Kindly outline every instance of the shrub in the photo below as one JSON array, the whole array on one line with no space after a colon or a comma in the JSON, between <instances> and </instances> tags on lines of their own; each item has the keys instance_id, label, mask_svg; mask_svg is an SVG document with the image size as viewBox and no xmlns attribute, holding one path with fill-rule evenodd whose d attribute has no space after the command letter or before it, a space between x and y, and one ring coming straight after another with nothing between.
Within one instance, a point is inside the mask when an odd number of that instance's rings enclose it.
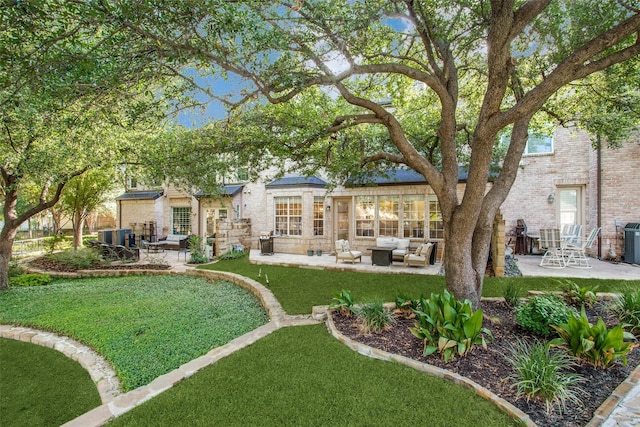
<instances>
[{"instance_id":1,"label":"shrub","mask_svg":"<svg viewBox=\"0 0 640 427\"><path fill-rule=\"evenodd\" d=\"M189 244L190 258L189 263L196 264L200 264L205 263L209 261L208 257L203 249L202 240L199 236L195 235L189 236Z\"/></svg>"},{"instance_id":2,"label":"shrub","mask_svg":"<svg viewBox=\"0 0 640 427\"><path fill-rule=\"evenodd\" d=\"M46 255L46 258L73 269L83 269L95 265L99 265L104 263L104 261L100 254L99 250L92 248L84 248L76 250L67 250L60 252Z\"/></svg>"},{"instance_id":3,"label":"shrub","mask_svg":"<svg viewBox=\"0 0 640 427\"><path fill-rule=\"evenodd\" d=\"M354 303L353 298L350 291L344 289L340 292L334 291L334 297L329 307L331 309L340 311L344 315L348 317L355 312L354 307L353 308Z\"/></svg>"},{"instance_id":4,"label":"shrub","mask_svg":"<svg viewBox=\"0 0 640 427\"><path fill-rule=\"evenodd\" d=\"M516 308L516 319L519 325L523 328L537 333L544 336L551 335L553 332L549 325L556 325L567 322L569 318L577 314L576 310L572 307L567 306L561 298L550 294L531 297L526 304L521 305Z\"/></svg>"},{"instance_id":5,"label":"shrub","mask_svg":"<svg viewBox=\"0 0 640 427\"><path fill-rule=\"evenodd\" d=\"M43 243L46 253L50 254L57 250L71 249L73 240L72 236L67 236L63 234L57 233L51 236L43 238Z\"/></svg>"},{"instance_id":6,"label":"shrub","mask_svg":"<svg viewBox=\"0 0 640 427\"><path fill-rule=\"evenodd\" d=\"M624 339L634 339L633 335L623 330L620 324L609 330L600 317L595 325L590 324L586 315L584 307L582 307L580 317L571 316L567 323L552 326L560 336L551 341L551 345L557 346L566 350L580 361L584 361L597 367L607 368L619 358L626 365L627 361L626 356L632 347L630 342L625 342Z\"/></svg>"},{"instance_id":7,"label":"shrub","mask_svg":"<svg viewBox=\"0 0 640 427\"><path fill-rule=\"evenodd\" d=\"M405 294L397 293L395 300L395 312L399 314L403 314L406 318L415 318L415 313L414 315L413 310L419 308L420 299L415 300ZM422 296L421 299L425 299Z\"/></svg>"},{"instance_id":8,"label":"shrub","mask_svg":"<svg viewBox=\"0 0 640 427\"><path fill-rule=\"evenodd\" d=\"M519 299L521 296L521 289L512 281L510 281L504 285L502 289L502 295L505 301L508 306L515 307L518 305Z\"/></svg>"},{"instance_id":9,"label":"shrub","mask_svg":"<svg viewBox=\"0 0 640 427\"><path fill-rule=\"evenodd\" d=\"M20 276L20 275L24 274L24 272L23 268L19 265L17 261L12 261L9 263L8 270L8 276L9 278L14 277Z\"/></svg>"},{"instance_id":10,"label":"shrub","mask_svg":"<svg viewBox=\"0 0 640 427\"><path fill-rule=\"evenodd\" d=\"M245 257L247 253L243 251L229 251L225 253L218 256L218 260L232 260L239 259Z\"/></svg>"},{"instance_id":11,"label":"shrub","mask_svg":"<svg viewBox=\"0 0 640 427\"><path fill-rule=\"evenodd\" d=\"M357 314L359 321L359 325L360 329L363 334L376 333L384 330L388 330L393 323L395 323L395 318L392 313L385 309L382 302L373 302L375 303L364 304L357 310Z\"/></svg>"},{"instance_id":12,"label":"shrub","mask_svg":"<svg viewBox=\"0 0 640 427\"><path fill-rule=\"evenodd\" d=\"M519 340L508 349L509 354L505 356L516 372L511 377L514 381L513 387L517 387L518 397L526 396L527 400L534 399L539 399L545 404L548 415L557 404L561 411L565 409L567 402L581 403L577 393L582 391L577 385L585 379L579 375L566 372L567 369L575 365L570 357L564 352L551 349L550 344L535 340L530 345L525 341Z\"/></svg>"},{"instance_id":13,"label":"shrub","mask_svg":"<svg viewBox=\"0 0 640 427\"><path fill-rule=\"evenodd\" d=\"M590 307L597 302L596 287L589 287L587 286L581 287L573 281L569 280L557 280L563 291L563 297L567 303L576 306L580 306L585 305Z\"/></svg>"},{"instance_id":14,"label":"shrub","mask_svg":"<svg viewBox=\"0 0 640 427\"><path fill-rule=\"evenodd\" d=\"M429 355L439 351L446 362L454 359L456 354L463 356L470 352L477 343L486 348L486 343L483 333L492 337L490 330L482 327L483 314L481 308L473 312L470 300L458 301L446 289L442 295L432 293L428 300L420 299L420 309L415 309L416 318L415 327L410 329L414 336L423 340L425 345L424 354Z\"/></svg>"},{"instance_id":15,"label":"shrub","mask_svg":"<svg viewBox=\"0 0 640 427\"><path fill-rule=\"evenodd\" d=\"M9 281L9 285L13 287L24 287L39 286L48 285L53 280L49 274L22 274L18 276L11 277Z\"/></svg>"},{"instance_id":16,"label":"shrub","mask_svg":"<svg viewBox=\"0 0 640 427\"><path fill-rule=\"evenodd\" d=\"M609 303L608 308L609 312L613 314L619 321L624 329L636 336L640 335L640 291L628 289L619 294Z\"/></svg>"}]
</instances>

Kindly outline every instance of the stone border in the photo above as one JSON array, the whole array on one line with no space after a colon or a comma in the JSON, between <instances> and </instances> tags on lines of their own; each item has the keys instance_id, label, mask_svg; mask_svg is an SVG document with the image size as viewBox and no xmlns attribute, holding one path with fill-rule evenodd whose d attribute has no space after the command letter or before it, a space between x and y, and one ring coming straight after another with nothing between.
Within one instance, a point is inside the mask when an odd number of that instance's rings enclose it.
<instances>
[{"instance_id":1,"label":"stone border","mask_svg":"<svg viewBox=\"0 0 640 427\"><path fill-rule=\"evenodd\" d=\"M108 361L87 346L70 338L62 336L49 332L29 328L10 325L0 325L0 337L25 342L31 343L59 351L69 358L78 362L89 374L96 386L102 402L104 404L111 401L121 394L120 382L115 371L111 366Z\"/></svg>"},{"instance_id":2,"label":"stone border","mask_svg":"<svg viewBox=\"0 0 640 427\"><path fill-rule=\"evenodd\" d=\"M342 343L351 349L365 356L390 362L395 362L432 376L438 377L473 390L479 396L490 401L503 411L515 419L522 421L523 424L529 427L536 427L537 425L532 421L528 415L510 403L483 387L471 380L454 372L402 356L371 347L353 340L340 333L335 326L330 315L327 315L326 322L329 332Z\"/></svg>"},{"instance_id":3,"label":"stone border","mask_svg":"<svg viewBox=\"0 0 640 427\"><path fill-rule=\"evenodd\" d=\"M234 352L255 342L282 327L309 325L325 322L329 331L341 342L359 353L369 357L400 363L422 372L442 378L472 389L480 396L491 401L514 418L522 420L525 425L532 427L537 426L526 414L513 405L467 378L446 370L401 356L389 353L358 343L339 333L328 314L328 306L313 306L311 315L288 316L270 290L258 282L234 273L210 270L195 269L182 272L167 270L83 270L76 273L50 273L33 269L33 272L46 273L54 277L78 278L93 277L111 277L133 275L186 275L205 278L211 280L224 280L248 290L258 298L271 320L265 325L212 350L205 355L183 365L177 369L157 378L148 385L139 388L123 395L114 396L107 403L100 393L104 404L63 425L71 427L102 426L112 419L128 411L152 398L188 377ZM593 418L585 427L599 427L609 419L617 408L623 407L621 419L636 410L635 406L630 408L625 402L640 387L640 364L630 375L596 411ZM12 338L4 334L17 336L20 340L47 346L44 342L51 342L43 338L35 338L39 331L5 325L0 325L0 332L4 338ZM85 351L66 353L62 352L83 365L88 357ZM60 337L60 341L73 342L70 338ZM605 300L612 296L598 293ZM45 332L41 334L56 335Z\"/></svg>"}]
</instances>

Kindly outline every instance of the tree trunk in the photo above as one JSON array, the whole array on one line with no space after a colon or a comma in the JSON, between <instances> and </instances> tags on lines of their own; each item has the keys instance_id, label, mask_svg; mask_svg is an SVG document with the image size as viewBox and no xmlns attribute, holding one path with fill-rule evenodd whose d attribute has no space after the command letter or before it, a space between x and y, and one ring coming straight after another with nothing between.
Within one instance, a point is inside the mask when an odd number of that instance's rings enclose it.
<instances>
[{"instance_id":1,"label":"tree trunk","mask_svg":"<svg viewBox=\"0 0 640 427\"><path fill-rule=\"evenodd\" d=\"M5 226L0 234L0 290L4 290L8 289L9 283L8 273L10 262L12 255L12 247L18 227L9 228L5 223Z\"/></svg>"},{"instance_id":2,"label":"tree trunk","mask_svg":"<svg viewBox=\"0 0 640 427\"><path fill-rule=\"evenodd\" d=\"M73 244L74 250L78 250L78 248L82 246L82 242L84 222L84 215L74 215L73 222L74 233Z\"/></svg>"}]
</instances>

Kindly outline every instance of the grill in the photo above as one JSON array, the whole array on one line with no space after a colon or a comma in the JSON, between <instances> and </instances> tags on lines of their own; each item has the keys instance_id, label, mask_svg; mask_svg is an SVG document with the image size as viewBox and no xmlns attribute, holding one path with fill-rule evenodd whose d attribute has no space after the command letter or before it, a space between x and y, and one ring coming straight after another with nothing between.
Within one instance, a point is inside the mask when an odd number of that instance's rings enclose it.
<instances>
[{"instance_id":1,"label":"grill","mask_svg":"<svg viewBox=\"0 0 640 427\"><path fill-rule=\"evenodd\" d=\"M271 255L274 253L273 246L273 236L272 232L262 231L259 236L260 254L263 255Z\"/></svg>"}]
</instances>

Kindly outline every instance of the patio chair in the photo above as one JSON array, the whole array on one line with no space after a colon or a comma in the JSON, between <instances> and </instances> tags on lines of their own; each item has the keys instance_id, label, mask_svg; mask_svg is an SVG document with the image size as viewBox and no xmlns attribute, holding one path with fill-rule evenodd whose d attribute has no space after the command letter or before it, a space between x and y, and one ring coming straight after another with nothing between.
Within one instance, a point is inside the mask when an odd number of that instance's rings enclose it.
<instances>
[{"instance_id":1,"label":"patio chair","mask_svg":"<svg viewBox=\"0 0 640 427\"><path fill-rule=\"evenodd\" d=\"M560 231L557 229L540 229L540 248L544 248L545 252L539 265L542 267L555 268L562 268L566 267L566 261L564 255L564 244L560 237Z\"/></svg>"},{"instance_id":2,"label":"patio chair","mask_svg":"<svg viewBox=\"0 0 640 427\"><path fill-rule=\"evenodd\" d=\"M431 256L431 253L434 247L434 243L428 242L419 245L415 253L411 254L406 254L404 257L404 266L416 266L427 267L429 264Z\"/></svg>"},{"instance_id":3,"label":"patio chair","mask_svg":"<svg viewBox=\"0 0 640 427\"><path fill-rule=\"evenodd\" d=\"M577 244L582 237L582 225L576 224L565 224L561 234L561 238L565 243L570 244Z\"/></svg>"},{"instance_id":4,"label":"patio chair","mask_svg":"<svg viewBox=\"0 0 640 427\"><path fill-rule=\"evenodd\" d=\"M573 243L567 243L564 250L567 257L566 265L576 268L591 268L590 262L586 254L586 250L591 248L597 237L600 231L600 227L594 228L586 239L578 239L575 244Z\"/></svg>"},{"instance_id":5,"label":"patio chair","mask_svg":"<svg viewBox=\"0 0 640 427\"><path fill-rule=\"evenodd\" d=\"M185 263L187 259L187 255L190 251L189 240L189 238L184 238L179 241L178 254L178 260L179 262L181 252L182 253L184 253L185 259Z\"/></svg>"},{"instance_id":6,"label":"patio chair","mask_svg":"<svg viewBox=\"0 0 640 427\"><path fill-rule=\"evenodd\" d=\"M362 252L360 251L351 250L348 240L335 240L335 244L336 264L338 260L351 261L352 264L354 264L356 259L362 262Z\"/></svg>"}]
</instances>

